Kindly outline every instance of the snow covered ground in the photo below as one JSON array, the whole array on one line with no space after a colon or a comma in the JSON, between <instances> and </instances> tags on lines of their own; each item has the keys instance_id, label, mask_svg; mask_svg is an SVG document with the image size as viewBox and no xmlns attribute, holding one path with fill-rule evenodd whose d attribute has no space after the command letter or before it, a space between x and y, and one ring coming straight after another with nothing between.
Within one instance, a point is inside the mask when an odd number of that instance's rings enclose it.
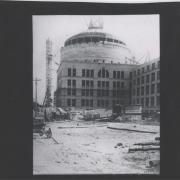
<instances>
[{"instance_id":1,"label":"snow covered ground","mask_svg":"<svg viewBox=\"0 0 180 180\"><path fill-rule=\"evenodd\" d=\"M54 139L59 143L58 145L53 139L48 139L45 137L40 137L39 134L33 134L33 174L159 174L159 167L153 168L147 167L148 160L153 159L160 159L159 151L137 152L132 153L128 153L128 149L135 143L154 141L154 139L159 135L155 134L134 132L110 129L108 127L107 129L108 123L88 122L78 121L80 122L69 121L64 122L59 122L49 123L46 127L51 127ZM122 143L122 146L115 146L119 143Z\"/></svg>"}]
</instances>

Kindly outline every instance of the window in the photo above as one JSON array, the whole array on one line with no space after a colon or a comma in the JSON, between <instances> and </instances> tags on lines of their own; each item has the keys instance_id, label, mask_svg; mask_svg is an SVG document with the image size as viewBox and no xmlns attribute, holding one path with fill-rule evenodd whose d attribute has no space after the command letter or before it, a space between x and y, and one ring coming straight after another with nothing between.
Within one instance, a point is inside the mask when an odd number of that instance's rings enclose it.
<instances>
[{"instance_id":1,"label":"window","mask_svg":"<svg viewBox=\"0 0 180 180\"><path fill-rule=\"evenodd\" d=\"M71 89L69 87L67 90L67 95L69 95L70 97L71 93Z\"/></svg>"},{"instance_id":2,"label":"window","mask_svg":"<svg viewBox=\"0 0 180 180\"><path fill-rule=\"evenodd\" d=\"M124 79L124 71L121 71L121 79Z\"/></svg>"},{"instance_id":3,"label":"window","mask_svg":"<svg viewBox=\"0 0 180 180\"><path fill-rule=\"evenodd\" d=\"M121 82L121 87L123 90L124 86L124 82Z\"/></svg>"},{"instance_id":4,"label":"window","mask_svg":"<svg viewBox=\"0 0 180 180\"><path fill-rule=\"evenodd\" d=\"M93 107L93 100L90 100L90 106Z\"/></svg>"},{"instance_id":5,"label":"window","mask_svg":"<svg viewBox=\"0 0 180 180\"><path fill-rule=\"evenodd\" d=\"M86 87L89 87L89 82L90 81L86 80Z\"/></svg>"},{"instance_id":6,"label":"window","mask_svg":"<svg viewBox=\"0 0 180 180\"><path fill-rule=\"evenodd\" d=\"M111 91L113 92L113 97L116 97L116 90Z\"/></svg>"},{"instance_id":7,"label":"window","mask_svg":"<svg viewBox=\"0 0 180 180\"><path fill-rule=\"evenodd\" d=\"M119 97L120 95L120 91L118 89L116 92L116 96Z\"/></svg>"},{"instance_id":8,"label":"window","mask_svg":"<svg viewBox=\"0 0 180 180\"><path fill-rule=\"evenodd\" d=\"M106 81L106 88L109 88L109 83L110 82Z\"/></svg>"},{"instance_id":9,"label":"window","mask_svg":"<svg viewBox=\"0 0 180 180\"><path fill-rule=\"evenodd\" d=\"M72 89L72 95L75 96L76 96L76 89Z\"/></svg>"},{"instance_id":10,"label":"window","mask_svg":"<svg viewBox=\"0 0 180 180\"><path fill-rule=\"evenodd\" d=\"M85 69L82 69L82 77L85 77Z\"/></svg>"},{"instance_id":11,"label":"window","mask_svg":"<svg viewBox=\"0 0 180 180\"><path fill-rule=\"evenodd\" d=\"M140 94L140 88L137 88L137 96L141 95Z\"/></svg>"},{"instance_id":12,"label":"window","mask_svg":"<svg viewBox=\"0 0 180 180\"><path fill-rule=\"evenodd\" d=\"M154 97L151 97L151 106L154 106Z\"/></svg>"},{"instance_id":13,"label":"window","mask_svg":"<svg viewBox=\"0 0 180 180\"><path fill-rule=\"evenodd\" d=\"M86 77L89 77L90 75L90 70L88 68L86 71Z\"/></svg>"},{"instance_id":14,"label":"window","mask_svg":"<svg viewBox=\"0 0 180 180\"><path fill-rule=\"evenodd\" d=\"M160 61L158 61L158 68L160 68Z\"/></svg>"},{"instance_id":15,"label":"window","mask_svg":"<svg viewBox=\"0 0 180 180\"><path fill-rule=\"evenodd\" d=\"M67 99L67 106L71 106L71 100L69 99Z\"/></svg>"},{"instance_id":16,"label":"window","mask_svg":"<svg viewBox=\"0 0 180 180\"><path fill-rule=\"evenodd\" d=\"M120 79L120 71L117 71L117 78Z\"/></svg>"},{"instance_id":17,"label":"window","mask_svg":"<svg viewBox=\"0 0 180 180\"><path fill-rule=\"evenodd\" d=\"M68 86L71 86L71 80L68 79Z\"/></svg>"},{"instance_id":18,"label":"window","mask_svg":"<svg viewBox=\"0 0 180 180\"><path fill-rule=\"evenodd\" d=\"M149 104L149 98L146 98L146 105L148 108Z\"/></svg>"},{"instance_id":19,"label":"window","mask_svg":"<svg viewBox=\"0 0 180 180\"><path fill-rule=\"evenodd\" d=\"M137 74L140 75L140 70L139 68Z\"/></svg>"},{"instance_id":20,"label":"window","mask_svg":"<svg viewBox=\"0 0 180 180\"><path fill-rule=\"evenodd\" d=\"M93 96L93 89L90 89L90 96Z\"/></svg>"},{"instance_id":21,"label":"window","mask_svg":"<svg viewBox=\"0 0 180 180\"><path fill-rule=\"evenodd\" d=\"M85 87L85 80L82 80L82 87Z\"/></svg>"},{"instance_id":22,"label":"window","mask_svg":"<svg viewBox=\"0 0 180 180\"><path fill-rule=\"evenodd\" d=\"M107 69L106 72L106 78L109 78L109 73Z\"/></svg>"},{"instance_id":23,"label":"window","mask_svg":"<svg viewBox=\"0 0 180 180\"><path fill-rule=\"evenodd\" d=\"M134 71L134 76L136 76L136 71Z\"/></svg>"},{"instance_id":24,"label":"window","mask_svg":"<svg viewBox=\"0 0 180 180\"><path fill-rule=\"evenodd\" d=\"M140 78L137 78L137 85L140 85Z\"/></svg>"},{"instance_id":25,"label":"window","mask_svg":"<svg viewBox=\"0 0 180 180\"><path fill-rule=\"evenodd\" d=\"M138 97L136 101L137 103L138 105L139 103L139 99Z\"/></svg>"},{"instance_id":26,"label":"window","mask_svg":"<svg viewBox=\"0 0 180 180\"><path fill-rule=\"evenodd\" d=\"M104 95L105 97L105 92L103 88L101 92L103 97Z\"/></svg>"},{"instance_id":27,"label":"window","mask_svg":"<svg viewBox=\"0 0 180 180\"><path fill-rule=\"evenodd\" d=\"M130 80L132 80L132 72L130 72Z\"/></svg>"},{"instance_id":28,"label":"window","mask_svg":"<svg viewBox=\"0 0 180 180\"><path fill-rule=\"evenodd\" d=\"M116 71L113 71L113 78L116 79Z\"/></svg>"},{"instance_id":29,"label":"window","mask_svg":"<svg viewBox=\"0 0 180 180\"><path fill-rule=\"evenodd\" d=\"M82 96L85 96L85 89L82 89L81 92Z\"/></svg>"},{"instance_id":30,"label":"window","mask_svg":"<svg viewBox=\"0 0 180 180\"><path fill-rule=\"evenodd\" d=\"M72 106L76 106L76 99L72 99Z\"/></svg>"},{"instance_id":31,"label":"window","mask_svg":"<svg viewBox=\"0 0 180 180\"><path fill-rule=\"evenodd\" d=\"M94 70L91 70L91 77L94 77Z\"/></svg>"},{"instance_id":32,"label":"window","mask_svg":"<svg viewBox=\"0 0 180 180\"><path fill-rule=\"evenodd\" d=\"M147 71L151 70L150 69L150 66L148 64L147 66Z\"/></svg>"},{"instance_id":33,"label":"window","mask_svg":"<svg viewBox=\"0 0 180 180\"><path fill-rule=\"evenodd\" d=\"M97 91L97 96L100 97L101 95L101 90L99 88Z\"/></svg>"},{"instance_id":34,"label":"window","mask_svg":"<svg viewBox=\"0 0 180 180\"><path fill-rule=\"evenodd\" d=\"M81 106L85 106L85 100L83 98L81 101Z\"/></svg>"},{"instance_id":35,"label":"window","mask_svg":"<svg viewBox=\"0 0 180 180\"><path fill-rule=\"evenodd\" d=\"M116 88L116 83L117 82L113 81L113 88Z\"/></svg>"},{"instance_id":36,"label":"window","mask_svg":"<svg viewBox=\"0 0 180 180\"><path fill-rule=\"evenodd\" d=\"M141 95L144 95L144 87L142 85L141 90Z\"/></svg>"},{"instance_id":37,"label":"window","mask_svg":"<svg viewBox=\"0 0 180 180\"><path fill-rule=\"evenodd\" d=\"M160 78L160 71L157 71L157 80L161 79Z\"/></svg>"},{"instance_id":38,"label":"window","mask_svg":"<svg viewBox=\"0 0 180 180\"><path fill-rule=\"evenodd\" d=\"M100 89L101 85L101 81L98 81L98 86Z\"/></svg>"},{"instance_id":39,"label":"window","mask_svg":"<svg viewBox=\"0 0 180 180\"><path fill-rule=\"evenodd\" d=\"M94 82L92 81L90 81L90 86L93 87L94 86Z\"/></svg>"},{"instance_id":40,"label":"window","mask_svg":"<svg viewBox=\"0 0 180 180\"><path fill-rule=\"evenodd\" d=\"M106 90L106 96L109 96L109 90Z\"/></svg>"},{"instance_id":41,"label":"window","mask_svg":"<svg viewBox=\"0 0 180 180\"><path fill-rule=\"evenodd\" d=\"M102 77L105 78L105 70L106 69L102 68Z\"/></svg>"},{"instance_id":42,"label":"window","mask_svg":"<svg viewBox=\"0 0 180 180\"><path fill-rule=\"evenodd\" d=\"M141 105L144 106L144 98L141 98Z\"/></svg>"},{"instance_id":43,"label":"window","mask_svg":"<svg viewBox=\"0 0 180 180\"><path fill-rule=\"evenodd\" d=\"M135 95L135 89L133 89L133 95Z\"/></svg>"},{"instance_id":44,"label":"window","mask_svg":"<svg viewBox=\"0 0 180 180\"><path fill-rule=\"evenodd\" d=\"M141 79L141 84L144 84L144 76L142 76Z\"/></svg>"},{"instance_id":45,"label":"window","mask_svg":"<svg viewBox=\"0 0 180 180\"><path fill-rule=\"evenodd\" d=\"M99 70L98 75L98 77L101 77L101 70Z\"/></svg>"},{"instance_id":46,"label":"window","mask_svg":"<svg viewBox=\"0 0 180 180\"><path fill-rule=\"evenodd\" d=\"M102 88L106 87L105 86L105 81L102 81Z\"/></svg>"},{"instance_id":47,"label":"window","mask_svg":"<svg viewBox=\"0 0 180 180\"><path fill-rule=\"evenodd\" d=\"M86 96L89 96L89 89L86 89Z\"/></svg>"},{"instance_id":48,"label":"window","mask_svg":"<svg viewBox=\"0 0 180 180\"><path fill-rule=\"evenodd\" d=\"M151 73L151 81L155 81L155 73Z\"/></svg>"},{"instance_id":49,"label":"window","mask_svg":"<svg viewBox=\"0 0 180 180\"><path fill-rule=\"evenodd\" d=\"M149 78L150 76L148 75L150 74L146 75L146 83L149 83Z\"/></svg>"},{"instance_id":50,"label":"window","mask_svg":"<svg viewBox=\"0 0 180 180\"><path fill-rule=\"evenodd\" d=\"M117 82L117 88L120 88L120 82Z\"/></svg>"},{"instance_id":51,"label":"window","mask_svg":"<svg viewBox=\"0 0 180 180\"><path fill-rule=\"evenodd\" d=\"M100 100L97 100L97 106L100 107Z\"/></svg>"},{"instance_id":52,"label":"window","mask_svg":"<svg viewBox=\"0 0 180 180\"><path fill-rule=\"evenodd\" d=\"M155 84L152 84L151 87L151 94L154 94L155 92Z\"/></svg>"},{"instance_id":53,"label":"window","mask_svg":"<svg viewBox=\"0 0 180 180\"><path fill-rule=\"evenodd\" d=\"M76 80L73 80L73 87L76 87Z\"/></svg>"},{"instance_id":54,"label":"window","mask_svg":"<svg viewBox=\"0 0 180 180\"><path fill-rule=\"evenodd\" d=\"M101 100L101 107L104 107L104 100Z\"/></svg>"},{"instance_id":55,"label":"window","mask_svg":"<svg viewBox=\"0 0 180 180\"><path fill-rule=\"evenodd\" d=\"M71 74L71 68L68 68L68 75L70 78Z\"/></svg>"},{"instance_id":56,"label":"window","mask_svg":"<svg viewBox=\"0 0 180 180\"><path fill-rule=\"evenodd\" d=\"M155 68L155 63L152 63L152 70L156 69Z\"/></svg>"},{"instance_id":57,"label":"window","mask_svg":"<svg viewBox=\"0 0 180 180\"><path fill-rule=\"evenodd\" d=\"M86 106L89 106L89 101L90 100L86 99Z\"/></svg>"},{"instance_id":58,"label":"window","mask_svg":"<svg viewBox=\"0 0 180 180\"><path fill-rule=\"evenodd\" d=\"M134 79L133 82L134 85L136 85L136 79Z\"/></svg>"},{"instance_id":59,"label":"window","mask_svg":"<svg viewBox=\"0 0 180 180\"><path fill-rule=\"evenodd\" d=\"M160 83L157 83L157 93L160 93Z\"/></svg>"},{"instance_id":60,"label":"window","mask_svg":"<svg viewBox=\"0 0 180 180\"><path fill-rule=\"evenodd\" d=\"M144 73L144 66L141 70L142 73Z\"/></svg>"},{"instance_id":61,"label":"window","mask_svg":"<svg viewBox=\"0 0 180 180\"><path fill-rule=\"evenodd\" d=\"M157 96L156 98L157 106L161 105L160 104L160 96Z\"/></svg>"},{"instance_id":62,"label":"window","mask_svg":"<svg viewBox=\"0 0 180 180\"><path fill-rule=\"evenodd\" d=\"M148 96L149 92L149 86L147 84L146 89L146 93Z\"/></svg>"},{"instance_id":63,"label":"window","mask_svg":"<svg viewBox=\"0 0 180 180\"><path fill-rule=\"evenodd\" d=\"M76 74L76 70L77 69L73 68L73 75L75 78Z\"/></svg>"},{"instance_id":64,"label":"window","mask_svg":"<svg viewBox=\"0 0 180 180\"><path fill-rule=\"evenodd\" d=\"M110 101L106 100L105 105L107 108L109 106L109 102Z\"/></svg>"}]
</instances>

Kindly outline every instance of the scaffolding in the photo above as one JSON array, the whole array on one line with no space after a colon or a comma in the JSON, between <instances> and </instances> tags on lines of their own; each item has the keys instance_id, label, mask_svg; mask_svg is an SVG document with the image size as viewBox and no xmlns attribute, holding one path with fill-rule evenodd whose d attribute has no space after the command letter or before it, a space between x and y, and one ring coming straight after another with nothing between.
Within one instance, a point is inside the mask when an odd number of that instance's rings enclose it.
<instances>
[{"instance_id":1,"label":"scaffolding","mask_svg":"<svg viewBox=\"0 0 180 180\"><path fill-rule=\"evenodd\" d=\"M52 106L52 41L49 39L47 39L46 42L46 91L45 98L43 104L45 107L49 107Z\"/></svg>"}]
</instances>

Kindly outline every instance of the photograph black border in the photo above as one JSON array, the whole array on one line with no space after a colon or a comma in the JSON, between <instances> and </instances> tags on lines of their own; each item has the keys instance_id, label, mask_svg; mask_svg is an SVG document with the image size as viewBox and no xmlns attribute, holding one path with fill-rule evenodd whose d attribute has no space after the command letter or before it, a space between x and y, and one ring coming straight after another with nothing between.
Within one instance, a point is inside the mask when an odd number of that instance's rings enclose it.
<instances>
[{"instance_id":1,"label":"photograph black border","mask_svg":"<svg viewBox=\"0 0 180 180\"><path fill-rule=\"evenodd\" d=\"M134 178L142 179L146 178L150 179L169 178L176 178L180 177L180 149L179 145L180 127L180 122L179 118L180 110L180 81L179 83L180 72L180 3L140 3L136 4L104 3L46 2L10 2L0 1L0 24L1 22L0 33L2 38L1 45L2 70L3 84L1 87L4 101L2 101L3 113L1 121L0 168L0 178L27 178L39 179L43 178L47 179L64 178L72 179L89 178L112 179L125 178L129 179ZM160 122L160 175L80 175L57 175L53 176L47 175L37 175L33 176L33 148L32 117L33 73L33 57L32 16L35 15L142 15L145 14L160 14L160 83L161 81L160 90L160 109L161 113Z\"/></svg>"}]
</instances>

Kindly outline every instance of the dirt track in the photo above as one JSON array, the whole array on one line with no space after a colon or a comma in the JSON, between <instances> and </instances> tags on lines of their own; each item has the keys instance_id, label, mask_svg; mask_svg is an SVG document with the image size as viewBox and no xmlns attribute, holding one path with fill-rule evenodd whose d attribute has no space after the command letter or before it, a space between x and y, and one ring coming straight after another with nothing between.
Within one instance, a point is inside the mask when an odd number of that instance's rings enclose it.
<instances>
[{"instance_id":1,"label":"dirt track","mask_svg":"<svg viewBox=\"0 0 180 180\"><path fill-rule=\"evenodd\" d=\"M51 123L47 126L51 127L54 139L60 144L55 143L53 139L46 139L45 137L41 137L37 134L34 134L33 147L33 173L36 174L103 174L101 173L110 174L150 174L159 174L159 167L153 168L147 167L147 162L152 158L159 159L159 151L142 152L128 153L128 149L135 143L151 141L158 135L154 134L143 133L124 131L109 129L107 128L108 124L107 123L77 122L62 122L60 123ZM115 146L119 143L122 143L122 146Z\"/></svg>"}]
</instances>

